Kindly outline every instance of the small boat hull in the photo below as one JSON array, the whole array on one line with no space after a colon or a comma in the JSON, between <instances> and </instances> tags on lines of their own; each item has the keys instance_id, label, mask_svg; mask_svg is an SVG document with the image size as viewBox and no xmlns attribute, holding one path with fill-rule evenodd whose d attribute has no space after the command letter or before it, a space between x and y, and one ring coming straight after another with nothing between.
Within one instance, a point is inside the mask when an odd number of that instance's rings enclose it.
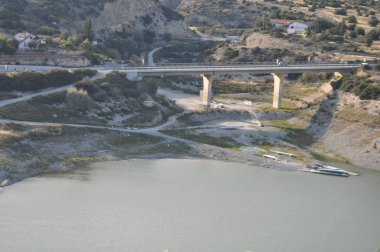
<instances>
[{"instance_id":1,"label":"small boat hull","mask_svg":"<svg viewBox=\"0 0 380 252\"><path fill-rule=\"evenodd\" d=\"M348 173L335 170L323 169L310 169L310 172L320 174L329 175L345 177L349 177L350 175Z\"/></svg>"}]
</instances>

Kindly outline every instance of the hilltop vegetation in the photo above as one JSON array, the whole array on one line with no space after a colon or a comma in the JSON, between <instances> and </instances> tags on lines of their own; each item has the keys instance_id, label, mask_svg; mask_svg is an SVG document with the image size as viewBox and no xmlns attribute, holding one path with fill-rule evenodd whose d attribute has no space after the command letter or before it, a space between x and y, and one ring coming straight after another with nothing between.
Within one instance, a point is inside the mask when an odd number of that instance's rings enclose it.
<instances>
[{"instance_id":1,"label":"hilltop vegetation","mask_svg":"<svg viewBox=\"0 0 380 252\"><path fill-rule=\"evenodd\" d=\"M48 48L72 51L82 51L94 63L100 63L111 58L134 61L138 61L142 52L150 50L153 44L167 42L177 38L191 37L192 33L181 23L183 17L176 11L160 4L159 1L141 0L69 0L65 1L55 0L0 0L0 33L5 33L9 38L19 32L26 31L39 35L47 42ZM0 36L0 53L13 53L7 46L4 50L1 45L3 40ZM5 41L10 45L13 41Z\"/></svg>"},{"instance_id":2,"label":"hilltop vegetation","mask_svg":"<svg viewBox=\"0 0 380 252\"><path fill-rule=\"evenodd\" d=\"M36 91L44 89L51 87L58 87L67 85L81 80L85 77L91 77L95 75L97 71L95 70L85 69L83 70L77 70L70 72L66 70L51 70L45 73L41 72L26 71L24 72L9 74L0 74L0 91L6 92L13 91Z\"/></svg>"},{"instance_id":3,"label":"hilltop vegetation","mask_svg":"<svg viewBox=\"0 0 380 252\"><path fill-rule=\"evenodd\" d=\"M18 31L23 30L50 35L59 32L61 28L66 28L66 30L78 28L78 24L89 17L97 17L103 9L105 3L114 1L112 0L67 0L63 1L49 0L39 0L35 1L23 0L0 0L1 11L0 12L0 27L6 30L14 30Z\"/></svg>"},{"instance_id":4,"label":"hilltop vegetation","mask_svg":"<svg viewBox=\"0 0 380 252\"><path fill-rule=\"evenodd\" d=\"M67 91L44 97L37 97L29 101L19 103L4 107L0 109L0 116L11 119L20 120L82 124L105 126L109 125L118 126L134 126L145 127L155 125L165 120L169 116L175 113L179 112L178 108L163 98L156 95L158 87L155 83L144 82L140 83L132 82L125 78L125 74L118 72L112 72L102 78L94 80L87 78L77 82L74 86ZM52 79L56 74L50 74Z\"/></svg>"}]
</instances>

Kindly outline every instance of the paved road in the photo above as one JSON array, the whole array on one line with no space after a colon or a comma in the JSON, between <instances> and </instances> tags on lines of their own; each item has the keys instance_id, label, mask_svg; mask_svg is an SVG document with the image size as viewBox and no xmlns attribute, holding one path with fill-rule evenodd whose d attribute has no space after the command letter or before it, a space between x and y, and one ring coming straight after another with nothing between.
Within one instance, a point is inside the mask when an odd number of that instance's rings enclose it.
<instances>
[{"instance_id":1,"label":"paved road","mask_svg":"<svg viewBox=\"0 0 380 252\"><path fill-rule=\"evenodd\" d=\"M222 64L218 65L196 64L181 64L161 65L157 65L153 67L127 67L119 70L119 71L126 72L131 80L135 78L147 76L161 76L204 75L227 74L239 74L243 73L258 74L268 74L272 73L279 74L300 73L311 72L352 72L359 68L360 64L341 64L335 63L327 64L329 63L322 64L307 63L303 64L291 64L284 66L279 66L275 64Z\"/></svg>"},{"instance_id":2,"label":"paved road","mask_svg":"<svg viewBox=\"0 0 380 252\"><path fill-rule=\"evenodd\" d=\"M156 48L151 51L148 55L148 63L147 61L148 66L155 66L154 59L154 54L160 50L164 48L165 47L158 47L160 48Z\"/></svg>"}]
</instances>

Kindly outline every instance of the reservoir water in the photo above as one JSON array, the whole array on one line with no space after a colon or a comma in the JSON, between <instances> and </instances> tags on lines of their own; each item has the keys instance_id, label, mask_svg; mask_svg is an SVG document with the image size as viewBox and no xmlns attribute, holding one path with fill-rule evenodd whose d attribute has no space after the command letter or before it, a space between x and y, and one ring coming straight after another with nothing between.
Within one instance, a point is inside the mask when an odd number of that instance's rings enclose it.
<instances>
[{"instance_id":1,"label":"reservoir water","mask_svg":"<svg viewBox=\"0 0 380 252\"><path fill-rule=\"evenodd\" d=\"M380 248L380 172L361 169L361 176L345 178L298 172L281 171L223 162L200 160L181 160L163 159L159 160L135 160L99 163L88 168L69 173L32 178L6 188L0 193L0 241L1 251L12 252L34 251L38 252L133 251L168 251L263 252L279 251L284 252L327 252L377 252Z\"/></svg>"}]
</instances>

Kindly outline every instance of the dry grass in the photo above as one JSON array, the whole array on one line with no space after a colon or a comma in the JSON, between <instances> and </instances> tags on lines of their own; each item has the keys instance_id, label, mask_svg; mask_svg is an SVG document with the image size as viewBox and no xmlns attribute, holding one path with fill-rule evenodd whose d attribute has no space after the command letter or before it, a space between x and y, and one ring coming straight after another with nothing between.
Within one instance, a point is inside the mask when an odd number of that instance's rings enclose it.
<instances>
[{"instance_id":1,"label":"dry grass","mask_svg":"<svg viewBox=\"0 0 380 252\"><path fill-rule=\"evenodd\" d=\"M352 123L361 123L367 126L372 127L380 127L380 117L371 115L366 111L361 109L355 108L345 108L345 109L338 111L336 115L339 118Z\"/></svg>"},{"instance_id":2,"label":"dry grass","mask_svg":"<svg viewBox=\"0 0 380 252\"><path fill-rule=\"evenodd\" d=\"M5 130L0 129L0 139L7 138L11 138L18 137L21 136L17 133L13 131Z\"/></svg>"}]
</instances>

